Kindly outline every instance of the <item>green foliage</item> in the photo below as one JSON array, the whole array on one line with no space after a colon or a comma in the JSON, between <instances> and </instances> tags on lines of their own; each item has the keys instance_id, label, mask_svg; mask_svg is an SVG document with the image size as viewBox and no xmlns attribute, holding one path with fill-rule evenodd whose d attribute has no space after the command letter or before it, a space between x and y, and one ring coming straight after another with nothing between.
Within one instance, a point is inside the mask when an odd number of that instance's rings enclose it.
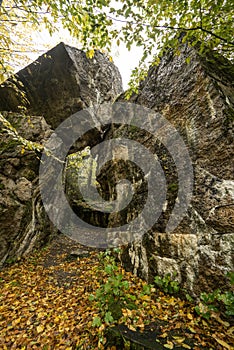
<instances>
[{"instance_id":1,"label":"green foliage","mask_svg":"<svg viewBox=\"0 0 234 350\"><path fill-rule=\"evenodd\" d=\"M5 0L0 8L0 21L1 25L0 44L3 55L1 74L4 75L10 64L10 55L26 50L24 31L37 30L44 26L50 34L54 33L61 25L68 30L73 37L77 38L87 52L87 57L92 58L96 49L104 49L109 53L112 45L119 45L123 42L129 50L134 45L143 47L143 54L139 64L141 68L145 68L145 63L151 56L151 61L157 64L159 52L166 47L178 48L179 41L192 41L193 45L202 41L201 52L206 48L214 49L228 57L233 57L233 50L234 8L231 1L219 0L212 1L208 0L177 0L173 1L165 0L88 0L84 1L36 0ZM132 76L139 82L144 76L142 69L135 69Z\"/></svg>"},{"instance_id":2,"label":"green foliage","mask_svg":"<svg viewBox=\"0 0 234 350\"><path fill-rule=\"evenodd\" d=\"M39 5L37 8L36 12L28 6L27 2L23 0L21 1L5 0L0 8L0 51L1 55L0 68L0 83L11 74L13 70L17 69L19 65L29 63L30 60L27 54L34 52L39 52L32 40L31 32L37 29L42 21L42 15Z\"/></svg>"},{"instance_id":3,"label":"green foliage","mask_svg":"<svg viewBox=\"0 0 234 350\"><path fill-rule=\"evenodd\" d=\"M68 183L68 190L68 194L71 194L69 192L73 192L77 194L79 191L79 187L81 190L83 186L92 186L96 187L97 183L96 178L96 173L97 163L93 157L91 156L90 147L88 146L82 150L78 152L71 154L67 157L66 166L66 179Z\"/></svg>"},{"instance_id":4,"label":"green foliage","mask_svg":"<svg viewBox=\"0 0 234 350\"><path fill-rule=\"evenodd\" d=\"M61 160L54 156L50 150L49 150L41 144L33 141L28 140L20 135L17 130L18 124L16 127L7 119L6 118L5 114L0 112L0 136L4 134L4 133L8 135L9 139L5 142L0 143L1 148L0 153L7 151L10 151L11 149L15 149L16 146L21 145L21 152L22 156L24 154L26 150L31 151L35 153L37 158L40 159L38 156L44 151L45 152L47 156L51 156L59 162L61 162ZM18 116L22 121L24 117L27 117L23 114L19 114ZM30 126L30 119L27 120L27 125Z\"/></svg>"},{"instance_id":5,"label":"green foliage","mask_svg":"<svg viewBox=\"0 0 234 350\"><path fill-rule=\"evenodd\" d=\"M97 302L98 307L100 311L100 317L96 316L93 320L93 327L100 327L102 323L111 324L115 322L122 317L122 308L135 309L136 307L135 302L135 296L128 293L129 289L129 285L128 281L124 280L123 276L120 272L118 267L116 264L114 256L111 256L109 250L105 253L101 253L100 258L102 262L102 267L106 274L106 279L102 283L100 287L96 292L95 295L90 295L90 300Z\"/></svg>"},{"instance_id":6,"label":"green foliage","mask_svg":"<svg viewBox=\"0 0 234 350\"><path fill-rule=\"evenodd\" d=\"M200 301L194 307L194 311L200 316L208 320L213 312L222 314L226 316L234 316L234 293L230 290L222 292L219 288L214 291L209 293L204 292L200 294ZM185 290L181 289L178 281L174 280L177 274L175 272L173 276L169 273L162 277L155 275L154 282L157 287L164 292L172 295L177 294L180 290L186 298L190 303L194 303L193 299ZM230 272L227 274L227 278L231 286L234 286L234 272Z\"/></svg>"},{"instance_id":7,"label":"green foliage","mask_svg":"<svg viewBox=\"0 0 234 350\"><path fill-rule=\"evenodd\" d=\"M177 192L178 190L178 183L170 183L168 186L168 191L171 192Z\"/></svg>"},{"instance_id":8,"label":"green foliage","mask_svg":"<svg viewBox=\"0 0 234 350\"><path fill-rule=\"evenodd\" d=\"M220 299L219 300L224 304L225 308L225 314L228 316L234 316L234 293L230 291L226 291L226 292L220 295Z\"/></svg>"},{"instance_id":9,"label":"green foliage","mask_svg":"<svg viewBox=\"0 0 234 350\"><path fill-rule=\"evenodd\" d=\"M209 319L212 311L216 312L220 311L222 312L227 316L234 316L234 295L233 291L229 291L221 292L220 288L216 290L210 293L201 293L200 298L200 304L196 305L194 309L198 315L200 315L205 318ZM226 275L231 285L234 286L234 272L230 272Z\"/></svg>"},{"instance_id":10,"label":"green foliage","mask_svg":"<svg viewBox=\"0 0 234 350\"><path fill-rule=\"evenodd\" d=\"M220 290L218 289L211 293L201 293L200 298L201 302L197 305L194 308L194 309L199 316L200 314L203 318L208 319L210 318L211 314L212 311L217 312L218 310L217 306L215 305L217 300L219 300L220 294Z\"/></svg>"},{"instance_id":11,"label":"green foliage","mask_svg":"<svg viewBox=\"0 0 234 350\"><path fill-rule=\"evenodd\" d=\"M185 297L188 302L192 303L194 300L192 296L188 293L185 291Z\"/></svg>"},{"instance_id":12,"label":"green foliage","mask_svg":"<svg viewBox=\"0 0 234 350\"><path fill-rule=\"evenodd\" d=\"M5 265L13 265L17 260L17 258L14 258L10 257L5 260Z\"/></svg>"},{"instance_id":13,"label":"green foliage","mask_svg":"<svg viewBox=\"0 0 234 350\"><path fill-rule=\"evenodd\" d=\"M227 273L227 278L229 279L229 283L233 286L234 286L234 270L233 272L231 271Z\"/></svg>"},{"instance_id":14,"label":"green foliage","mask_svg":"<svg viewBox=\"0 0 234 350\"><path fill-rule=\"evenodd\" d=\"M150 295L152 290L153 286L148 284L144 284L146 285L143 285L143 289L140 295L140 296L149 295Z\"/></svg>"},{"instance_id":15,"label":"green foliage","mask_svg":"<svg viewBox=\"0 0 234 350\"><path fill-rule=\"evenodd\" d=\"M160 289L166 293L173 294L175 294L179 292L180 288L179 282L175 280L174 280L177 274L175 272L172 277L170 273L169 273L162 277L158 276L155 276L154 281L155 285Z\"/></svg>"},{"instance_id":16,"label":"green foliage","mask_svg":"<svg viewBox=\"0 0 234 350\"><path fill-rule=\"evenodd\" d=\"M143 53L138 66L132 72L132 76L129 83L129 89L126 93L126 99L130 98L133 92L137 93L140 82L145 78L149 64L156 65L160 62L160 58L165 48L173 48L175 54L179 54L179 46L181 42L189 41L193 46L199 43L201 54L207 49L214 49L228 58L233 58L233 52L234 8L231 1L219 0L212 1L208 0L177 0L173 1L165 0L88 0L84 1L38 0L5 0L0 7L0 50L1 54L0 69L0 83L10 76L19 64L24 64L28 62L28 54L33 51L38 53L37 42L32 40L33 33L46 29L50 35L56 32L63 27L77 40L85 51L88 58L92 59L97 49L109 54L113 46L123 44L130 50L134 45L142 47ZM31 144L27 144L30 149L35 147ZM185 59L189 63L190 57Z\"/></svg>"},{"instance_id":17,"label":"green foliage","mask_svg":"<svg viewBox=\"0 0 234 350\"><path fill-rule=\"evenodd\" d=\"M5 132L11 137L12 141L5 145L5 147L14 147L18 144L22 144L22 149L21 153L24 154L25 150L32 151L36 153L38 152L41 153L44 149L42 145L38 143L31 141L28 140L19 135L18 131L16 129L6 118L1 112L0 115L0 120L1 132ZM25 116L21 115L21 119Z\"/></svg>"}]
</instances>

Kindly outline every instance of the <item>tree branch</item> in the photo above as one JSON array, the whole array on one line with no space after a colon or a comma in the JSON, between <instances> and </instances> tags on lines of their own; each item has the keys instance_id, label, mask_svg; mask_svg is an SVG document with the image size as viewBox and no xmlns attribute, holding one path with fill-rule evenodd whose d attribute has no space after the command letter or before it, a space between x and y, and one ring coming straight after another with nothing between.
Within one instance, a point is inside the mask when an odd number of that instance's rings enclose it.
<instances>
[{"instance_id":1,"label":"tree branch","mask_svg":"<svg viewBox=\"0 0 234 350\"><path fill-rule=\"evenodd\" d=\"M1 19L0 17L0 22L8 22L12 24L23 23L33 23L33 21L29 21L25 19L26 20L20 20L16 19L18 20L14 19L15 20L11 19Z\"/></svg>"},{"instance_id":2,"label":"tree branch","mask_svg":"<svg viewBox=\"0 0 234 350\"><path fill-rule=\"evenodd\" d=\"M195 31L200 30L215 37L224 42L227 44L234 46L234 42L232 41L230 41L218 35L211 31L204 28L202 27L204 26L200 25L196 27L189 28L172 26L162 25L157 25L153 27L157 29L167 29L185 31ZM134 25L141 25L145 27L151 27L151 25L150 24L142 23L120 19L114 17L109 15L107 15L105 16L117 22L124 23ZM101 11L97 9L95 10L100 13L101 13Z\"/></svg>"},{"instance_id":3,"label":"tree branch","mask_svg":"<svg viewBox=\"0 0 234 350\"><path fill-rule=\"evenodd\" d=\"M10 48L4 48L0 47L0 52L4 52L17 53L44 53L47 51L43 50L14 50L16 49L11 50Z\"/></svg>"},{"instance_id":4,"label":"tree branch","mask_svg":"<svg viewBox=\"0 0 234 350\"><path fill-rule=\"evenodd\" d=\"M204 32L205 32L215 37L228 44L234 46L234 41L230 41L218 35L213 32L201 27L200 29Z\"/></svg>"}]
</instances>

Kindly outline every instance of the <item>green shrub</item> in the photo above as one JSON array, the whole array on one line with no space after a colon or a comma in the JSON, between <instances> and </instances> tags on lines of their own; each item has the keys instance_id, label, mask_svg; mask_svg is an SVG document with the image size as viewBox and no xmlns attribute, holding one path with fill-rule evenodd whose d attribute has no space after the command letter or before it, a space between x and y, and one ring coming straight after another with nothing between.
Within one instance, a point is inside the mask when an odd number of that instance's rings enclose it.
<instances>
[{"instance_id":1,"label":"green shrub","mask_svg":"<svg viewBox=\"0 0 234 350\"><path fill-rule=\"evenodd\" d=\"M211 315L211 312L219 312L223 313L227 316L234 316L234 295L233 291L229 291L221 292L220 288L216 290L210 293L201 293L200 298L200 304L196 305L194 309L198 315L200 315L208 320ZM226 275L231 285L234 286L234 272L230 272Z\"/></svg>"},{"instance_id":2,"label":"green shrub","mask_svg":"<svg viewBox=\"0 0 234 350\"><path fill-rule=\"evenodd\" d=\"M111 324L121 318L122 314L122 308L134 309L136 306L134 302L136 298L128 293L129 287L128 281L124 280L123 275L119 271L119 269L115 262L115 258L109 254L109 252L103 253L99 256L103 259L103 267L105 272L108 277L101 285L94 295L90 295L90 300L97 302L98 307L100 312L100 317L96 316L93 321L93 327L99 326L103 323Z\"/></svg>"},{"instance_id":3,"label":"green shrub","mask_svg":"<svg viewBox=\"0 0 234 350\"><path fill-rule=\"evenodd\" d=\"M174 278L178 275L175 272L172 277L170 273L169 273L162 277L158 276L155 276L154 281L155 285L161 290L166 293L173 294L175 294L179 292L180 288L179 282L173 279Z\"/></svg>"}]
</instances>

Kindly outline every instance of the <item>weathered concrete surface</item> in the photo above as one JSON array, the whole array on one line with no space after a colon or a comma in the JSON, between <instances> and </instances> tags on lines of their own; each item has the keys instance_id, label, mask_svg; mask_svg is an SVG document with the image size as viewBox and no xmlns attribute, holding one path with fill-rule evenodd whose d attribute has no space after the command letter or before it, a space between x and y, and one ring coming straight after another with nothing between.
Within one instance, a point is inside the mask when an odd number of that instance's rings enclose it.
<instances>
[{"instance_id":1,"label":"weathered concrete surface","mask_svg":"<svg viewBox=\"0 0 234 350\"><path fill-rule=\"evenodd\" d=\"M150 67L147 78L140 84L139 93L131 97L130 101L147 107L162 114L179 132L187 146L193 163L194 171L194 189L192 201L187 214L173 233L165 234L165 228L172 206L176 202L178 182L175 166L170 155L165 152L153 138L144 133L136 131L132 137L150 150L154 149L159 158L167 179L168 187L166 209L162 214L157 223L149 233L145 235L142 241L135 242L124 251L122 259L126 267L152 282L154 275L163 275L176 272L181 285L193 294L197 294L201 291L224 286L226 284L225 273L234 269L234 183L233 179L234 169L233 164L234 154L233 139L234 95L234 67L230 62L209 52L204 57L200 57L195 49L186 45L181 47L181 55L175 57L170 50L162 59L158 67ZM128 131L115 126L105 138L130 135ZM141 211L139 206L134 208L134 213ZM131 217L130 210L126 215L128 221ZM122 95L119 101L125 101ZM190 63L185 62L189 56Z\"/></svg>"},{"instance_id":2,"label":"weathered concrete surface","mask_svg":"<svg viewBox=\"0 0 234 350\"><path fill-rule=\"evenodd\" d=\"M133 96L130 102L140 104L160 113L176 127L187 145L194 168L194 189L192 201L187 214L173 233L165 233L165 228L177 199L178 189L178 178L175 163L166 148L155 138L143 131L114 125L103 134L103 130L97 130L84 138L83 146L97 144L105 135L105 140L118 136L131 137L158 155L167 183L166 201L161 216L150 232L143 237L142 241L137 241L125 249L122 258L125 266L151 282L154 275L176 272L181 285L195 295L201 291L221 287L226 284L225 273L233 269L234 247L233 199L234 195L233 170L233 119L234 91L233 86L234 68L227 60L207 53L205 58L200 57L195 49L185 45L181 49L181 56L174 56L170 51L163 57L159 66L150 68L147 78L142 82L138 94ZM26 91L26 99L8 86L14 82L9 80L0 91L0 110L16 110L20 104L28 108L28 113L43 115L45 119L32 119L39 125L32 130L28 126L21 129L26 137L38 141L46 139L51 131L45 121L54 128L72 113L94 104L113 100L121 91L121 78L116 68L98 52L91 61L79 50L60 44L49 52L48 57L42 56L36 62L20 72L18 76ZM4 144L1 148L1 208L3 214L0 219L1 261L20 255L32 248L36 243L47 239L53 231L44 215L37 190L38 160L30 153L21 154L21 149L8 139L2 138ZM147 184L138 168L121 161L107 166L98 178L101 191L107 200L116 196L116 185L120 179L133 177L136 194L133 202L127 209L104 218L106 227L115 227L131 220L136 217L144 205L147 194ZM77 208L83 210L84 217L91 215L90 208L86 210L83 205ZM100 220L101 227L104 219L94 213L90 221ZM190 63L186 63L186 57L190 57Z\"/></svg>"},{"instance_id":3,"label":"weathered concrete surface","mask_svg":"<svg viewBox=\"0 0 234 350\"><path fill-rule=\"evenodd\" d=\"M38 179L39 160L33 151L23 150L22 145L2 130L0 142L0 209L1 213L0 218L0 267L5 261L9 262L34 249L42 246L51 239L56 232L46 215L41 200ZM35 141L41 145L47 139L52 132L43 117L32 116L29 122L27 117L14 113L8 113L7 118L17 129L20 135L31 141Z\"/></svg>"},{"instance_id":4,"label":"weathered concrete surface","mask_svg":"<svg viewBox=\"0 0 234 350\"><path fill-rule=\"evenodd\" d=\"M7 111L7 119L11 121L21 136L29 140L42 144L47 140L53 131L50 127L55 128L71 114L97 103L101 103L114 100L118 94L122 92L121 78L118 69L101 52L96 52L93 59L88 59L83 51L61 43L14 76L0 87L0 111ZM57 232L48 219L42 204L38 182L39 162L40 154L36 157L35 153L31 151L22 152L22 146L3 131L5 126L0 125L0 208L1 212L0 219L0 264L14 259L29 252L34 248L41 246ZM91 131L81 143L98 142L102 134L101 130ZM30 122L27 117L23 117L16 111L21 111L23 106L25 110L25 115L31 115Z\"/></svg>"},{"instance_id":5,"label":"weathered concrete surface","mask_svg":"<svg viewBox=\"0 0 234 350\"><path fill-rule=\"evenodd\" d=\"M19 107L26 107L29 113L36 115L43 115L47 123L54 129L65 119L76 112L93 105L114 100L118 94L122 93L122 82L120 74L116 66L105 57L105 55L97 51L92 59L88 59L83 51L61 43L40 57L34 62L17 73L15 77L17 81L11 79L5 82L0 89L0 109L10 111L19 111ZM15 85L19 90L12 89ZM25 91L26 95L22 92Z\"/></svg>"}]
</instances>

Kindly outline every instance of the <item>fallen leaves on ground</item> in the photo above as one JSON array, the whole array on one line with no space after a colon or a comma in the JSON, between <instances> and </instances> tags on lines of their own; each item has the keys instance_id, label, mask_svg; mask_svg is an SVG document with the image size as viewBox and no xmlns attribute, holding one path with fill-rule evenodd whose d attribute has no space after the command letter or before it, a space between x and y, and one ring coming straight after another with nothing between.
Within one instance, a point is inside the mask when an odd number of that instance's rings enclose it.
<instances>
[{"instance_id":1,"label":"fallen leaves on ground","mask_svg":"<svg viewBox=\"0 0 234 350\"><path fill-rule=\"evenodd\" d=\"M92 326L93 319L98 316L99 311L96 303L89 300L89 296L100 287L100 283L106 279L106 275L100 267L99 256L97 252L92 252L89 257L81 258L74 261L67 261L63 255L56 256L56 265L46 266L45 261L49 250L37 253L30 257L3 269L0 273L0 339L1 349L38 349L42 350L65 349L99 349L104 347L105 339L101 344L100 339L108 325L102 325L98 328ZM166 295L153 289L151 294L145 296L142 292L145 282L125 271L119 266L120 271L129 283L129 293L136 295L136 303L138 308L134 310L123 309L123 316L121 320L131 329L140 331L144 330L145 325L165 320L165 325L160 328L161 336L165 349L176 349L177 346L181 346L185 349L191 349L185 339L192 339L196 346L192 349L225 349L229 350L233 349L233 327L226 322L214 317L207 322L194 314L192 305L175 297ZM170 335L173 330L173 336Z\"/></svg>"}]
</instances>

